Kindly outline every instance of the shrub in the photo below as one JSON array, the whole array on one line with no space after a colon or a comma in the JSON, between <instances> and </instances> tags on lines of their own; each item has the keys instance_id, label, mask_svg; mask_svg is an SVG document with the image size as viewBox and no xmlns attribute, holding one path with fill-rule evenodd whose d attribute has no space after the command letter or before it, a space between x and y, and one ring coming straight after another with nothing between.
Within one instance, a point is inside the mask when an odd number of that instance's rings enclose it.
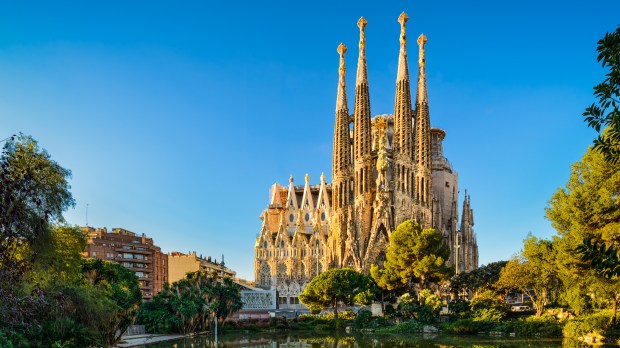
<instances>
[{"instance_id":1,"label":"shrub","mask_svg":"<svg viewBox=\"0 0 620 348\"><path fill-rule=\"evenodd\" d=\"M456 334L477 334L479 330L479 322L476 322L470 319L461 319L447 325L446 329L450 332Z\"/></svg>"},{"instance_id":2,"label":"shrub","mask_svg":"<svg viewBox=\"0 0 620 348\"><path fill-rule=\"evenodd\" d=\"M369 310L360 310L355 318L352 323L354 328L358 330L363 329L375 329L386 326L388 324L386 319L381 317L373 317Z\"/></svg>"},{"instance_id":3,"label":"shrub","mask_svg":"<svg viewBox=\"0 0 620 348\"><path fill-rule=\"evenodd\" d=\"M459 299L458 300L450 302L448 305L449 310L454 313L456 314L463 315L469 312L469 303L466 301Z\"/></svg>"},{"instance_id":4,"label":"shrub","mask_svg":"<svg viewBox=\"0 0 620 348\"><path fill-rule=\"evenodd\" d=\"M423 331L424 324L421 323L415 320L411 320L392 326L379 329L378 332L389 333L418 333Z\"/></svg>"},{"instance_id":5,"label":"shrub","mask_svg":"<svg viewBox=\"0 0 620 348\"><path fill-rule=\"evenodd\" d=\"M563 332L566 337L573 337L575 338L584 336L591 333L602 335L609 329L608 325L611 315L610 313L604 312L592 313L594 314L583 315L568 321L564 327Z\"/></svg>"},{"instance_id":6,"label":"shrub","mask_svg":"<svg viewBox=\"0 0 620 348\"><path fill-rule=\"evenodd\" d=\"M13 348L13 345L11 341L5 336L3 331L1 329L0 331L0 348Z\"/></svg>"},{"instance_id":7,"label":"shrub","mask_svg":"<svg viewBox=\"0 0 620 348\"><path fill-rule=\"evenodd\" d=\"M514 321L512 329L517 335L522 336L558 337L562 336L562 329L555 319L548 317L537 318L535 317L530 317L523 320Z\"/></svg>"}]
</instances>

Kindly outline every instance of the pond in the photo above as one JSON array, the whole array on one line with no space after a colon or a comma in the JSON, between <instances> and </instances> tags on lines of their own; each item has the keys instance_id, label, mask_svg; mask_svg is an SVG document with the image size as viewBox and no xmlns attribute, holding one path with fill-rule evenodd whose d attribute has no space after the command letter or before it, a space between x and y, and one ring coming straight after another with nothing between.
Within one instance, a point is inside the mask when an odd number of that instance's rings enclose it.
<instances>
[{"instance_id":1,"label":"pond","mask_svg":"<svg viewBox=\"0 0 620 348\"><path fill-rule=\"evenodd\" d=\"M248 347L281 348L320 348L324 347L335 348L375 347L390 348L394 347L403 348L425 348L429 347L446 348L469 347L467 348L498 347L588 347L587 345L578 341L563 341L559 339L540 339L484 336L416 335L340 334L328 335L311 332L303 333L271 333L230 334L220 335L218 342L218 347ZM213 337L200 337L188 338L143 346L145 348L189 348L216 347Z\"/></svg>"}]
</instances>

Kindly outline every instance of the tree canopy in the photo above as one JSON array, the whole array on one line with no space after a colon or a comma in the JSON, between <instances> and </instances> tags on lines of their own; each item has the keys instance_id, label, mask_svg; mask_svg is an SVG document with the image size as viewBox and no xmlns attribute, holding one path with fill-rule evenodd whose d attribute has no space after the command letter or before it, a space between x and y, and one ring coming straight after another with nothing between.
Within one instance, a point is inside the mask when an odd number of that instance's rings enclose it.
<instances>
[{"instance_id":1,"label":"tree canopy","mask_svg":"<svg viewBox=\"0 0 620 348\"><path fill-rule=\"evenodd\" d=\"M349 307L355 303L366 304L369 298L367 291L372 285L372 280L367 276L348 268L330 269L314 277L299 296L300 301L312 311L317 312L326 308L333 308L334 312L334 317L338 319L338 308L339 302Z\"/></svg>"},{"instance_id":2,"label":"tree canopy","mask_svg":"<svg viewBox=\"0 0 620 348\"><path fill-rule=\"evenodd\" d=\"M385 289L412 288L414 284L419 284L422 289L430 283L445 279L449 276L450 270L445 266L445 262L449 256L449 248L444 244L442 235L434 229L422 229L417 223L407 220L399 225L390 235L390 243L386 255L386 260L382 270L376 267L371 268L371 274L379 286Z\"/></svg>"},{"instance_id":3,"label":"tree canopy","mask_svg":"<svg viewBox=\"0 0 620 348\"><path fill-rule=\"evenodd\" d=\"M532 301L536 310L536 315L540 316L552 298L552 293L559 288L559 281L555 259L556 255L552 241L536 238L530 234L524 241L524 248L520 256L509 261L500 273L500 277L496 285L499 289L508 290L518 290L528 295Z\"/></svg>"},{"instance_id":4,"label":"tree canopy","mask_svg":"<svg viewBox=\"0 0 620 348\"><path fill-rule=\"evenodd\" d=\"M506 261L496 261L480 267L469 272L462 272L452 278L451 283L451 289L457 296L459 293L471 291L475 293L482 292L489 290L497 290L496 283L499 279L501 270L505 267L508 262Z\"/></svg>"},{"instance_id":5,"label":"tree canopy","mask_svg":"<svg viewBox=\"0 0 620 348\"><path fill-rule=\"evenodd\" d=\"M620 25L615 31L606 33L604 37L598 41L597 52L599 53L597 59L601 63L603 68L608 70L603 81L594 87L594 95L597 99L591 106L587 107L583 115L588 125L596 130L599 134L598 138L594 140L594 148L602 153L605 157L607 161L615 164L620 163Z\"/></svg>"},{"instance_id":6,"label":"tree canopy","mask_svg":"<svg viewBox=\"0 0 620 348\"><path fill-rule=\"evenodd\" d=\"M590 148L584 155L580 161L572 165L568 182L553 195L546 209L546 215L560 235L554 241L558 253L557 264L559 275L563 282L562 298L577 311L584 311L601 299L611 302L614 314L617 305L620 281L615 277L606 277L596 266L596 258L583 260L578 251L588 247L583 242L590 241L590 246L597 245L596 252L601 253L601 245L606 245L604 252L609 253L609 248L616 249L620 244L620 162L615 163L605 160L604 155ZM589 255L595 257L595 252Z\"/></svg>"}]
</instances>

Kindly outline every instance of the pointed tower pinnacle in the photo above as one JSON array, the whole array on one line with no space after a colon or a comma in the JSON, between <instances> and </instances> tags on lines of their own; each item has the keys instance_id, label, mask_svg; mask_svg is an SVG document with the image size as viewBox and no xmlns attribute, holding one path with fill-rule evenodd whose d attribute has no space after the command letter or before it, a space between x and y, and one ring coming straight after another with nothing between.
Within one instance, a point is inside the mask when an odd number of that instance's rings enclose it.
<instances>
[{"instance_id":1,"label":"pointed tower pinnacle","mask_svg":"<svg viewBox=\"0 0 620 348\"><path fill-rule=\"evenodd\" d=\"M427 37L423 34L421 34L418 39L417 42L419 46L419 57L418 61L419 67L419 71L418 86L416 102L419 104L425 103L428 104L428 97L426 83L425 57L425 45L427 41Z\"/></svg>"},{"instance_id":2,"label":"pointed tower pinnacle","mask_svg":"<svg viewBox=\"0 0 620 348\"><path fill-rule=\"evenodd\" d=\"M407 58L406 45L407 41L406 34L406 24L408 20L408 15L404 12L402 12L397 21L401 24L400 43L400 52L398 70L397 80L405 79L409 80L409 75L408 71Z\"/></svg>"},{"instance_id":3,"label":"pointed tower pinnacle","mask_svg":"<svg viewBox=\"0 0 620 348\"><path fill-rule=\"evenodd\" d=\"M354 153L356 185L355 191L359 194L370 191L370 179L372 172L372 164L370 163L371 149L371 116L369 94L369 89L365 48L366 44L365 37L365 29L367 22L365 18L361 17L357 23L360 30L359 53L356 84L355 106L354 111Z\"/></svg>"},{"instance_id":4,"label":"pointed tower pinnacle","mask_svg":"<svg viewBox=\"0 0 620 348\"><path fill-rule=\"evenodd\" d=\"M338 46L337 51L340 56L339 75L339 79L337 99L336 108L336 112L343 109L348 109L347 105L346 90L346 80L345 75L346 69L344 56L348 48L342 43Z\"/></svg>"},{"instance_id":5,"label":"pointed tower pinnacle","mask_svg":"<svg viewBox=\"0 0 620 348\"><path fill-rule=\"evenodd\" d=\"M431 168L432 164L431 155L431 133L429 108L426 79L425 61L425 45L427 41L427 37L423 33L417 40L419 47L419 60L418 58L419 70L415 110L415 129L414 133L415 141L416 182L417 196L420 202L425 205L430 206L432 193L432 175Z\"/></svg>"},{"instance_id":6,"label":"pointed tower pinnacle","mask_svg":"<svg viewBox=\"0 0 620 348\"><path fill-rule=\"evenodd\" d=\"M360 29L359 54L357 76L356 85L366 82L366 84L368 79L367 76L367 72L366 59L365 48L366 44L365 35L365 28L367 24L366 18L362 17L358 20L357 24Z\"/></svg>"},{"instance_id":7,"label":"pointed tower pinnacle","mask_svg":"<svg viewBox=\"0 0 620 348\"><path fill-rule=\"evenodd\" d=\"M406 24L408 20L408 15L404 12L397 18L401 26L400 39L400 47L395 99L394 114L394 126L393 145L395 152L395 182L396 192L401 198L408 197L413 198L413 114L410 87L410 83L406 45L407 41L406 34ZM406 219L404 215L397 218L398 224ZM406 206L412 202L407 202L404 205Z\"/></svg>"},{"instance_id":8,"label":"pointed tower pinnacle","mask_svg":"<svg viewBox=\"0 0 620 348\"><path fill-rule=\"evenodd\" d=\"M338 209L343 207L349 203L351 167L349 124L349 115L346 94L346 83L345 74L346 70L344 54L347 50L346 46L341 43L337 50L340 56L339 73L334 133L332 174L334 191L333 198L334 208Z\"/></svg>"}]
</instances>

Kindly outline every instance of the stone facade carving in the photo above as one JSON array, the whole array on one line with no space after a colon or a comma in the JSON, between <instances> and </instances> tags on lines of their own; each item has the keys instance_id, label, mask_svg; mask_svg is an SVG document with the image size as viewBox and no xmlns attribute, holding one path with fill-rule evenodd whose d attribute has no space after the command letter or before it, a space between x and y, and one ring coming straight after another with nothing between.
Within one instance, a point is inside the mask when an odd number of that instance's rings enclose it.
<instances>
[{"instance_id":1,"label":"stone facade carving","mask_svg":"<svg viewBox=\"0 0 620 348\"><path fill-rule=\"evenodd\" d=\"M243 304L243 310L265 310L276 309L276 295L275 291L267 290L241 290L240 292L241 300Z\"/></svg>"},{"instance_id":2,"label":"stone facade carving","mask_svg":"<svg viewBox=\"0 0 620 348\"><path fill-rule=\"evenodd\" d=\"M312 277L326 269L340 267L349 267L367 273L372 264L380 264L384 262L390 234L398 224L408 219L415 220L426 228L433 227L442 233L451 250L449 265L458 264L458 271L468 271L478 267L478 250L469 195L465 195L462 219L458 217L458 175L444 156L442 144L446 132L436 128L431 129L426 84L425 45L428 39L422 34L418 40L419 48L417 93L414 105L411 96L406 44L406 24L408 17L404 13L398 18L401 25L399 63L396 84L394 115L371 116L366 59L365 18L359 20L360 37L354 112L349 116L346 92L345 46L341 43L337 50L340 57L333 150L332 183L327 183L322 173L319 185L311 185L307 174L304 185L296 186L291 176L288 187L275 184L271 187L269 206L261 215L263 224L255 245L255 278L257 285L263 288L278 289L280 308L296 308L296 297Z\"/></svg>"}]
</instances>

